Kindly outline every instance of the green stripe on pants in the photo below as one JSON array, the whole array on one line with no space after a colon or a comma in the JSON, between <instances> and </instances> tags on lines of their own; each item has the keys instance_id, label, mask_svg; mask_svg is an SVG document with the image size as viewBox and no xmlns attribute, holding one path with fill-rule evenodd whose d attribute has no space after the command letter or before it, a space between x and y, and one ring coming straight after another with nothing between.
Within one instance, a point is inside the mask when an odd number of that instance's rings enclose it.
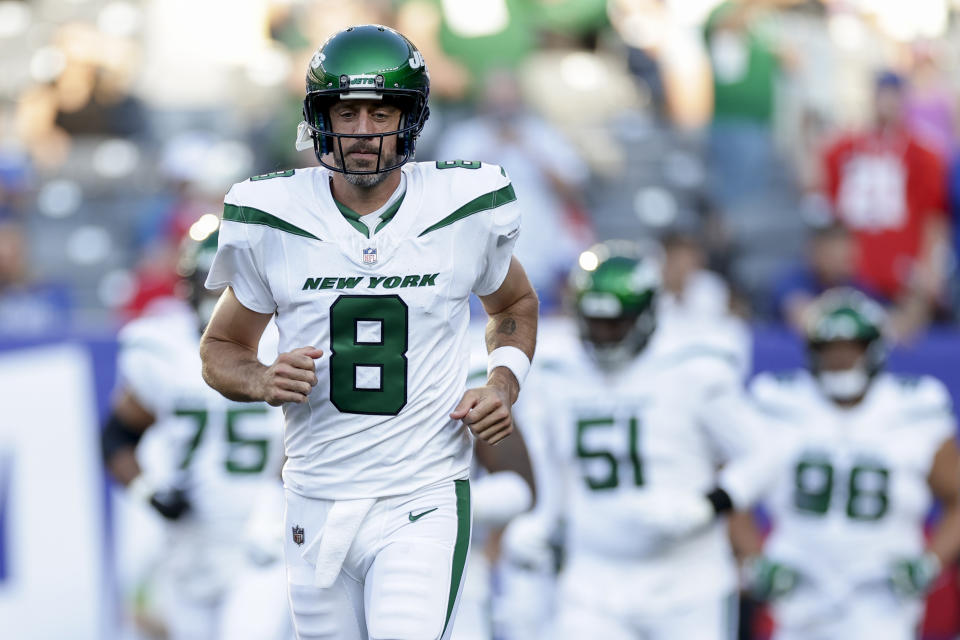
<instances>
[{"instance_id":1,"label":"green stripe on pants","mask_svg":"<svg viewBox=\"0 0 960 640\"><path fill-rule=\"evenodd\" d=\"M446 618L441 638L445 632L450 621L456 601L466 562L470 539L471 527L470 485L468 480L455 480L457 519L457 532L452 565L452 573Z\"/></svg>"}]
</instances>

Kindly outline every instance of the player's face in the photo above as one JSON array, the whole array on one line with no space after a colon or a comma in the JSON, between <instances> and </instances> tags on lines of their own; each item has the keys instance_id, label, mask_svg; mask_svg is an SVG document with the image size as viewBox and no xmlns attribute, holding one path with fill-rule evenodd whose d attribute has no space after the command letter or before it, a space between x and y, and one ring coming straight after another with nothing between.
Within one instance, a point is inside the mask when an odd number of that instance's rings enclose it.
<instances>
[{"instance_id":1,"label":"player's face","mask_svg":"<svg viewBox=\"0 0 960 640\"><path fill-rule=\"evenodd\" d=\"M836 371L846 371L855 368L865 356L866 348L862 342L851 340L829 342L819 347L818 351L821 370L829 372Z\"/></svg>"},{"instance_id":2,"label":"player's face","mask_svg":"<svg viewBox=\"0 0 960 640\"><path fill-rule=\"evenodd\" d=\"M893 87L880 87L876 89L875 100L875 111L878 124L885 126L899 124L902 116L904 96L901 90Z\"/></svg>"},{"instance_id":3,"label":"player's face","mask_svg":"<svg viewBox=\"0 0 960 640\"><path fill-rule=\"evenodd\" d=\"M624 341L636 323L636 318L631 316L616 318L586 318L588 338L591 342L599 346L614 346Z\"/></svg>"},{"instance_id":4,"label":"player's face","mask_svg":"<svg viewBox=\"0 0 960 640\"><path fill-rule=\"evenodd\" d=\"M399 129L402 116L402 112L397 106L375 100L342 100L335 103L330 110L332 132L356 135L370 134L371 138L341 138L332 140L333 153L336 166L352 171L374 171L378 164L378 153L380 167L391 166L400 161L397 152L397 136L387 136L382 138L382 150L379 134ZM353 176L359 178L378 178L377 174L367 176Z\"/></svg>"}]
</instances>

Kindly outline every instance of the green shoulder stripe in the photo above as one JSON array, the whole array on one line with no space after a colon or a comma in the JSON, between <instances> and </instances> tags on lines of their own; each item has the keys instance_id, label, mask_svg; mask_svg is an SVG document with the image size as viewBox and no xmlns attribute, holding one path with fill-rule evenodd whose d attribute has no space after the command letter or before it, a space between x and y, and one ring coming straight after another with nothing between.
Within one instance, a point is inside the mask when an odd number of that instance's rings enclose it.
<instances>
[{"instance_id":1,"label":"green shoulder stripe","mask_svg":"<svg viewBox=\"0 0 960 640\"><path fill-rule=\"evenodd\" d=\"M248 224L262 225L303 237L316 240L321 240L314 235L262 210L247 206L241 206L230 204L225 204L224 209L223 220Z\"/></svg>"},{"instance_id":2,"label":"green shoulder stripe","mask_svg":"<svg viewBox=\"0 0 960 640\"><path fill-rule=\"evenodd\" d=\"M430 226L418 235L421 237L431 232L450 225L473 214L493 209L516 200L516 196L511 183L499 189L482 195L472 200L438 222Z\"/></svg>"}]
</instances>

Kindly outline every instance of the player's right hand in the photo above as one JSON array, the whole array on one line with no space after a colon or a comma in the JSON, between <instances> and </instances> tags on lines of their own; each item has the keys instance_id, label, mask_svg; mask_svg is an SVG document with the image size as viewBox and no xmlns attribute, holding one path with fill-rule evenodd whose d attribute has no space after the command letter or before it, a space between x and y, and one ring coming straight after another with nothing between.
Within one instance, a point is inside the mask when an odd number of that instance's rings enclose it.
<instances>
[{"instance_id":1,"label":"player's right hand","mask_svg":"<svg viewBox=\"0 0 960 640\"><path fill-rule=\"evenodd\" d=\"M264 401L273 406L279 406L285 403L302 403L306 401L309 394L318 381L314 361L323 355L323 351L311 346L294 349L288 352L281 353L273 364L263 371L261 381L262 389L260 394Z\"/></svg>"}]
</instances>

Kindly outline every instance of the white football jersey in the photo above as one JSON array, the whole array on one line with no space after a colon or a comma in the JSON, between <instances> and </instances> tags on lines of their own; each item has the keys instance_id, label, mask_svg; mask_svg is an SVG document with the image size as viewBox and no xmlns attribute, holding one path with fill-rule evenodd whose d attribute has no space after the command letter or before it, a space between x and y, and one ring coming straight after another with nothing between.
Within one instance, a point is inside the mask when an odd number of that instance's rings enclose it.
<instances>
[{"instance_id":1,"label":"white football jersey","mask_svg":"<svg viewBox=\"0 0 960 640\"><path fill-rule=\"evenodd\" d=\"M596 568L597 580L582 584L577 598L617 612L659 612L669 607L698 602L733 591L736 571L724 521L720 519L698 534L654 550L638 541L635 499L646 491L660 488L705 495L716 486L719 466L749 452L764 433L742 390L739 355L735 350L719 350L687 336L681 340L658 330L643 353L623 369L611 375L598 368L585 352L571 323L564 339L555 324L523 391L518 420L540 422L542 430L550 432L556 466L562 469L564 490L543 489L538 495L555 496L565 517L569 567L581 561Z\"/></svg>"},{"instance_id":2,"label":"white football jersey","mask_svg":"<svg viewBox=\"0 0 960 640\"><path fill-rule=\"evenodd\" d=\"M157 420L150 430L162 436L172 479L187 488L191 503L190 520L214 524L222 522L232 526L246 521L252 500L263 480L277 477L282 459L282 418L279 410L262 403L231 402L209 387L202 378L199 351L200 332L196 315L185 306L181 309L139 318L126 325L119 334L120 349L118 366L121 382ZM261 348L274 353L264 355L271 363L277 354L267 331Z\"/></svg>"},{"instance_id":3,"label":"white football jersey","mask_svg":"<svg viewBox=\"0 0 960 640\"><path fill-rule=\"evenodd\" d=\"M470 294L487 295L497 291L506 276L519 228L519 211L511 183L499 166L460 161L403 165L403 196L381 213L375 226L348 210L342 212L330 193L331 172L322 168L299 169L258 177L235 185L227 195L217 254L207 282L210 289L230 285L241 303L253 311L276 314L281 352L312 345L325 351L315 365L319 381L304 404L285 404L287 462L283 474L286 487L309 498L348 499L405 494L433 483L468 477L472 443L467 428L448 417L464 393L468 362L467 330Z\"/></svg>"},{"instance_id":4,"label":"white football jersey","mask_svg":"<svg viewBox=\"0 0 960 640\"><path fill-rule=\"evenodd\" d=\"M956 432L949 396L943 384L931 377L904 377L883 373L873 381L863 402L847 410L828 400L809 371L798 371L779 375L760 374L750 388L761 410L767 415L778 441L791 441L791 453L766 501L774 526L765 551L770 557L798 570L802 578L799 589L778 603L778 616L785 616L792 622L809 617L815 619L862 590L885 589L892 561L921 553L924 547L923 523L933 501L927 480L935 453Z\"/></svg>"}]
</instances>

